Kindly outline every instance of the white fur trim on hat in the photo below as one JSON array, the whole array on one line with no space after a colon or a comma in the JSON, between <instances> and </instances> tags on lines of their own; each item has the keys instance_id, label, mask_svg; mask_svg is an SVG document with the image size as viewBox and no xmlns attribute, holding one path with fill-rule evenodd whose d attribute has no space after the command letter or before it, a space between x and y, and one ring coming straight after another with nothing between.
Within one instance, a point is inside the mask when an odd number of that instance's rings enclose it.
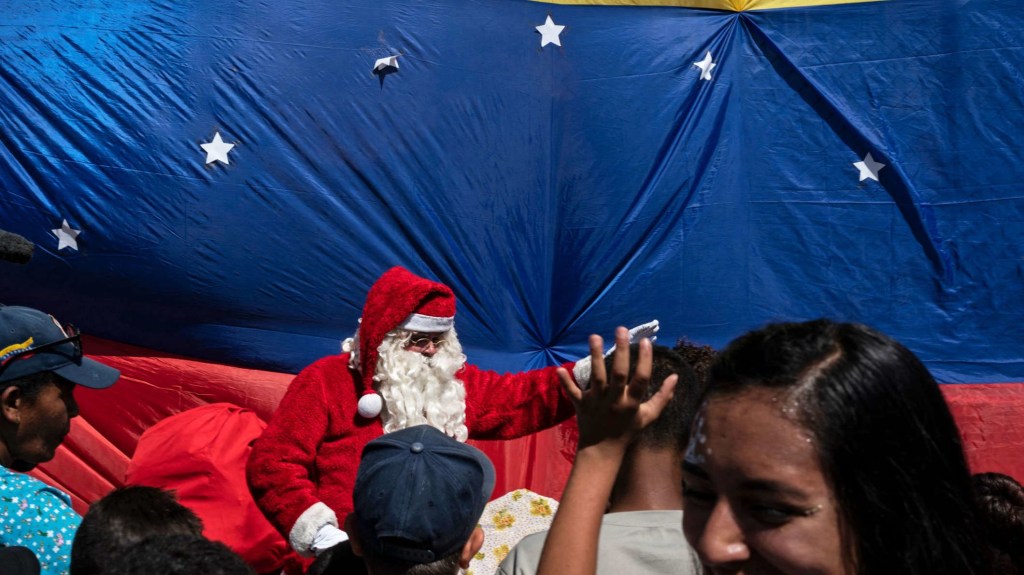
<instances>
[{"instance_id":1,"label":"white fur trim on hat","mask_svg":"<svg viewBox=\"0 0 1024 575\"><path fill-rule=\"evenodd\" d=\"M338 522L335 512L322 502L317 502L304 511L296 521L289 533L289 543L296 552L305 557L313 557L312 546L315 536L322 527L329 524L338 528Z\"/></svg>"},{"instance_id":2,"label":"white fur trim on hat","mask_svg":"<svg viewBox=\"0 0 1024 575\"><path fill-rule=\"evenodd\" d=\"M445 332L452 329L454 325L454 317L438 317L423 315L414 313L409 315L399 327L411 331L429 333L438 333Z\"/></svg>"},{"instance_id":3,"label":"white fur trim on hat","mask_svg":"<svg viewBox=\"0 0 1024 575\"><path fill-rule=\"evenodd\" d=\"M383 405L382 397L377 393L367 393L358 399L357 410L360 416L369 419L375 418L381 413Z\"/></svg>"}]
</instances>

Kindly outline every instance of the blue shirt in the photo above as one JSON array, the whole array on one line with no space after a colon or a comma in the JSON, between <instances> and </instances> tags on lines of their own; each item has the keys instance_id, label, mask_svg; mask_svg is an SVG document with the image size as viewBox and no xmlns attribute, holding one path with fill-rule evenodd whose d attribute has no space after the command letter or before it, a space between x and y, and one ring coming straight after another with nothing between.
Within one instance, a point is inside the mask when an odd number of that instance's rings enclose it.
<instances>
[{"instance_id":1,"label":"blue shirt","mask_svg":"<svg viewBox=\"0 0 1024 575\"><path fill-rule=\"evenodd\" d=\"M65 575L69 572L72 541L82 518L72 509L70 497L63 492L25 474L14 472L0 466L0 540L4 545L27 547L35 553L42 567L41 575Z\"/></svg>"}]
</instances>

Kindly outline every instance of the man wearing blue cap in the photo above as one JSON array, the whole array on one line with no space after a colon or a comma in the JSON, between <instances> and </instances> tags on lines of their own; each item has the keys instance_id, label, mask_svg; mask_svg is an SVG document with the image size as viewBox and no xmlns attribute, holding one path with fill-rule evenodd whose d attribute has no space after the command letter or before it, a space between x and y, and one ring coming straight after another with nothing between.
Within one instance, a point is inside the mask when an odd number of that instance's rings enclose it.
<instances>
[{"instance_id":1,"label":"man wearing blue cap","mask_svg":"<svg viewBox=\"0 0 1024 575\"><path fill-rule=\"evenodd\" d=\"M64 574L68 572L72 540L81 518L74 512L68 495L20 472L29 471L54 457L57 448L70 430L70 420L78 415L78 406L73 395L76 384L97 389L111 386L121 376L117 370L84 357L79 332L71 326L63 326L52 316L31 308L15 306L0 306L0 545L23 546L33 551L39 560L44 575Z\"/></svg>"},{"instance_id":2,"label":"man wearing blue cap","mask_svg":"<svg viewBox=\"0 0 1024 575\"><path fill-rule=\"evenodd\" d=\"M453 439L429 425L418 425L386 434L368 443L363 450L353 494L354 511L347 518L345 526L350 536L353 551L364 558L369 575L402 575L410 572L455 575L460 567L466 568L483 543L483 533L478 523L495 484L495 470L487 457L476 448Z\"/></svg>"}]
</instances>

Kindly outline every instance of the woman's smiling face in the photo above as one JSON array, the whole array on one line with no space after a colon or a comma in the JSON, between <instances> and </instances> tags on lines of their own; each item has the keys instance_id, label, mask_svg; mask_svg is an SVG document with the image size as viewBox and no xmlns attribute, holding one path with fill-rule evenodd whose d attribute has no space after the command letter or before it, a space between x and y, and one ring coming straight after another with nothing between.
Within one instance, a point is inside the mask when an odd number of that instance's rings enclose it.
<instances>
[{"instance_id":1,"label":"woman's smiling face","mask_svg":"<svg viewBox=\"0 0 1024 575\"><path fill-rule=\"evenodd\" d=\"M710 398L701 409L696 419L684 463L684 492L685 506L683 526L687 540L697 551L703 564L713 573L810 575L842 575L850 572L844 564L838 514L831 490L821 470L814 442L809 433L795 420L796 402L777 389L752 388L739 394Z\"/></svg>"}]
</instances>

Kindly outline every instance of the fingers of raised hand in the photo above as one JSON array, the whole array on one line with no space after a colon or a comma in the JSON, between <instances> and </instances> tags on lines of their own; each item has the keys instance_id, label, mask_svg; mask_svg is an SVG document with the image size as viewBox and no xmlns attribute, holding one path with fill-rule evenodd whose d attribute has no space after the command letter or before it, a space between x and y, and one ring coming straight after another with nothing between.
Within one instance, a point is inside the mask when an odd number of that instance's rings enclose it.
<instances>
[{"instance_id":1,"label":"fingers of raised hand","mask_svg":"<svg viewBox=\"0 0 1024 575\"><path fill-rule=\"evenodd\" d=\"M641 406L640 411L641 426L644 427L656 419L672 398L675 387L678 381L678 376L674 374L666 378L662 383L658 391L646 402Z\"/></svg>"},{"instance_id":2,"label":"fingers of raised hand","mask_svg":"<svg viewBox=\"0 0 1024 575\"><path fill-rule=\"evenodd\" d=\"M630 356L630 348L629 333L627 329L620 326L615 330L615 346L612 359L612 372L609 379L610 385L620 390L628 384Z\"/></svg>"},{"instance_id":3,"label":"fingers of raised hand","mask_svg":"<svg viewBox=\"0 0 1024 575\"><path fill-rule=\"evenodd\" d=\"M573 402L574 404L578 404L582 399L583 392L575 382L569 372L565 368L559 367L556 372L562 386L566 393Z\"/></svg>"},{"instance_id":4,"label":"fingers of raised hand","mask_svg":"<svg viewBox=\"0 0 1024 575\"><path fill-rule=\"evenodd\" d=\"M598 335L594 334L589 337L589 342L591 362L591 372L589 389L603 389L607 382L607 378L603 354L603 339Z\"/></svg>"},{"instance_id":5,"label":"fingers of raised hand","mask_svg":"<svg viewBox=\"0 0 1024 575\"><path fill-rule=\"evenodd\" d=\"M653 353L651 342L645 338L640 341L636 368L633 377L629 382L627 390L631 399L637 402L641 401L649 385L652 371Z\"/></svg>"}]
</instances>

